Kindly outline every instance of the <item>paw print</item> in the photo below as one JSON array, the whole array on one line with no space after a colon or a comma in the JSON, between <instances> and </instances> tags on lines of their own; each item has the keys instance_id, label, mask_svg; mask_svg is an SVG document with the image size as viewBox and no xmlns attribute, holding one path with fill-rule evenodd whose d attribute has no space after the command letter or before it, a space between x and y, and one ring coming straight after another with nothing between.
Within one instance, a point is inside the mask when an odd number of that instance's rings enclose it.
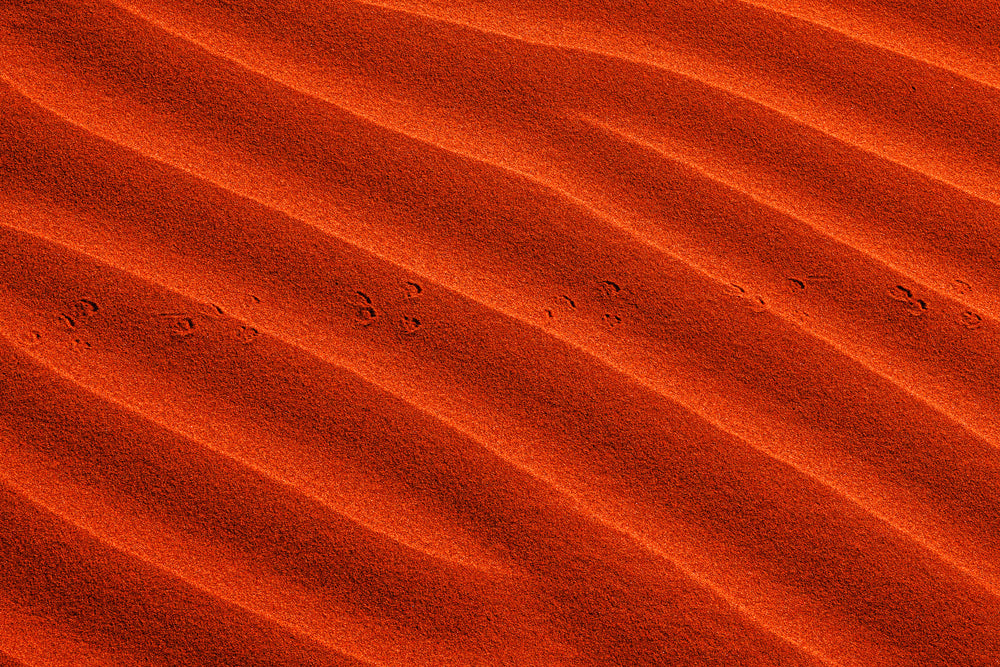
<instances>
[{"instance_id":1,"label":"paw print","mask_svg":"<svg viewBox=\"0 0 1000 667\"><path fill-rule=\"evenodd\" d=\"M409 335L414 333L421 328L422 324L420 320L414 317L403 317L401 321L401 325L403 333Z\"/></svg>"},{"instance_id":2,"label":"paw print","mask_svg":"<svg viewBox=\"0 0 1000 667\"><path fill-rule=\"evenodd\" d=\"M363 326L369 326L374 322L377 317L377 312L372 306L372 299L365 293L360 291L356 291L352 302L355 308L355 316L358 322Z\"/></svg>"},{"instance_id":3,"label":"paw print","mask_svg":"<svg viewBox=\"0 0 1000 667\"><path fill-rule=\"evenodd\" d=\"M746 301L751 311L755 313L762 313L768 310L765 301L759 296L753 296L748 293L746 289L732 282L729 287L730 293Z\"/></svg>"},{"instance_id":4,"label":"paw print","mask_svg":"<svg viewBox=\"0 0 1000 667\"><path fill-rule=\"evenodd\" d=\"M971 311L961 313L960 320L963 326L970 329L977 329L981 327L983 323L983 318L978 314Z\"/></svg>"},{"instance_id":5,"label":"paw print","mask_svg":"<svg viewBox=\"0 0 1000 667\"><path fill-rule=\"evenodd\" d=\"M614 282L609 280L605 280L600 283L601 290L606 296L611 297L616 295L621 292L621 286Z\"/></svg>"},{"instance_id":6,"label":"paw print","mask_svg":"<svg viewBox=\"0 0 1000 667\"><path fill-rule=\"evenodd\" d=\"M251 344L260 334L256 328L245 325L239 327L237 334L237 339L244 344Z\"/></svg>"},{"instance_id":7,"label":"paw print","mask_svg":"<svg viewBox=\"0 0 1000 667\"><path fill-rule=\"evenodd\" d=\"M912 290L898 284L889 294L890 298L908 306L909 314L918 317L924 315L928 308L926 302L922 299L914 299Z\"/></svg>"},{"instance_id":8,"label":"paw print","mask_svg":"<svg viewBox=\"0 0 1000 667\"><path fill-rule=\"evenodd\" d=\"M81 299L76 302L74 306L75 310L79 315L86 316L91 316L97 313L100 309L97 303L88 299Z\"/></svg>"},{"instance_id":9,"label":"paw print","mask_svg":"<svg viewBox=\"0 0 1000 667\"><path fill-rule=\"evenodd\" d=\"M192 335L197 325L192 317L183 317L176 320L171 330L172 334L179 337L186 337Z\"/></svg>"}]
</instances>

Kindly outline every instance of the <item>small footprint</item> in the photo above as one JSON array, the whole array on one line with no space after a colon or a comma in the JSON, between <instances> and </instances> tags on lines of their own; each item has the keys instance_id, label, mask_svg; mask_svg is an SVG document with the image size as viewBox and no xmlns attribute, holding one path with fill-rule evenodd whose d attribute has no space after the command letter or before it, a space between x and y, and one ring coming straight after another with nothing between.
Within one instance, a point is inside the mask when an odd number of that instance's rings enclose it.
<instances>
[{"instance_id":1,"label":"small footprint","mask_svg":"<svg viewBox=\"0 0 1000 667\"><path fill-rule=\"evenodd\" d=\"M61 322L68 326L70 328L76 328L76 322L74 318L67 314L61 314L59 318Z\"/></svg>"},{"instance_id":2,"label":"small footprint","mask_svg":"<svg viewBox=\"0 0 1000 667\"><path fill-rule=\"evenodd\" d=\"M174 325L171 332L174 336L185 337L192 335L196 327L195 321L189 317L184 317L175 321Z\"/></svg>"},{"instance_id":3,"label":"small footprint","mask_svg":"<svg viewBox=\"0 0 1000 667\"><path fill-rule=\"evenodd\" d=\"M909 306L909 314L918 317L924 315L928 308L926 301L922 299L914 299L912 290L898 284L893 290L890 290L890 297L894 300Z\"/></svg>"},{"instance_id":4,"label":"small footprint","mask_svg":"<svg viewBox=\"0 0 1000 667\"><path fill-rule=\"evenodd\" d=\"M621 292L621 287L616 283L612 281L607 280L601 282L602 289L607 296L613 296Z\"/></svg>"},{"instance_id":5,"label":"small footprint","mask_svg":"<svg viewBox=\"0 0 1000 667\"><path fill-rule=\"evenodd\" d=\"M895 300L903 302L911 302L913 294L911 290L903 286L898 285L892 290L890 290L890 296Z\"/></svg>"},{"instance_id":6,"label":"small footprint","mask_svg":"<svg viewBox=\"0 0 1000 667\"><path fill-rule=\"evenodd\" d=\"M402 329L405 334L412 334L421 328L421 322L419 319L412 317L402 317Z\"/></svg>"},{"instance_id":7,"label":"small footprint","mask_svg":"<svg viewBox=\"0 0 1000 667\"><path fill-rule=\"evenodd\" d=\"M83 351L92 349L92 344L81 339L75 339L72 346L75 351Z\"/></svg>"},{"instance_id":8,"label":"small footprint","mask_svg":"<svg viewBox=\"0 0 1000 667\"><path fill-rule=\"evenodd\" d=\"M255 340L260 335L258 330L256 328L248 326L240 326L237 337L240 342L244 344L249 344Z\"/></svg>"},{"instance_id":9,"label":"small footprint","mask_svg":"<svg viewBox=\"0 0 1000 667\"><path fill-rule=\"evenodd\" d=\"M375 309L369 306L359 306L356 311L356 315L361 325L368 326L373 323L377 316Z\"/></svg>"},{"instance_id":10,"label":"small footprint","mask_svg":"<svg viewBox=\"0 0 1000 667\"><path fill-rule=\"evenodd\" d=\"M42 335L38 330L33 330L21 336L27 346L32 347L36 346L40 344L42 340Z\"/></svg>"},{"instance_id":11,"label":"small footprint","mask_svg":"<svg viewBox=\"0 0 1000 667\"><path fill-rule=\"evenodd\" d=\"M561 299L565 300L565 301L569 306L570 308L575 309L576 307L575 301L569 297L565 295L561 295Z\"/></svg>"},{"instance_id":12,"label":"small footprint","mask_svg":"<svg viewBox=\"0 0 1000 667\"><path fill-rule=\"evenodd\" d=\"M360 291L356 291L356 295L366 304L369 305L373 304L371 298L365 293Z\"/></svg>"},{"instance_id":13,"label":"small footprint","mask_svg":"<svg viewBox=\"0 0 1000 667\"><path fill-rule=\"evenodd\" d=\"M253 295L250 296L250 297L255 304L259 304L262 302L261 301L257 296Z\"/></svg>"},{"instance_id":14,"label":"small footprint","mask_svg":"<svg viewBox=\"0 0 1000 667\"><path fill-rule=\"evenodd\" d=\"M983 321L981 316L971 311L962 312L961 321L964 326L970 329L977 329L981 327Z\"/></svg>"},{"instance_id":15,"label":"small footprint","mask_svg":"<svg viewBox=\"0 0 1000 667\"><path fill-rule=\"evenodd\" d=\"M972 290L971 286L966 282L957 278L954 283L959 294L965 295L971 292Z\"/></svg>"},{"instance_id":16,"label":"small footprint","mask_svg":"<svg viewBox=\"0 0 1000 667\"><path fill-rule=\"evenodd\" d=\"M603 317L605 323L610 327L615 327L622 323L621 317L611 314L606 313Z\"/></svg>"},{"instance_id":17,"label":"small footprint","mask_svg":"<svg viewBox=\"0 0 1000 667\"><path fill-rule=\"evenodd\" d=\"M407 295L412 298L417 296L422 293L423 289L418 283L407 281L406 286Z\"/></svg>"},{"instance_id":18,"label":"small footprint","mask_svg":"<svg viewBox=\"0 0 1000 667\"><path fill-rule=\"evenodd\" d=\"M730 283L731 291L735 296L745 300L749 303L750 310L755 313L762 313L768 310L764 301L760 296L754 297L747 293L746 289L739 285L734 283Z\"/></svg>"},{"instance_id":19,"label":"small footprint","mask_svg":"<svg viewBox=\"0 0 1000 667\"><path fill-rule=\"evenodd\" d=\"M803 281L795 278L787 278L790 285L799 290L804 290L806 286Z\"/></svg>"},{"instance_id":20,"label":"small footprint","mask_svg":"<svg viewBox=\"0 0 1000 667\"><path fill-rule=\"evenodd\" d=\"M76 311L85 316L95 315L100 310L96 302L86 299L81 299L75 303Z\"/></svg>"},{"instance_id":21,"label":"small footprint","mask_svg":"<svg viewBox=\"0 0 1000 667\"><path fill-rule=\"evenodd\" d=\"M550 319L554 317L553 311L550 309L545 309L547 316Z\"/></svg>"}]
</instances>

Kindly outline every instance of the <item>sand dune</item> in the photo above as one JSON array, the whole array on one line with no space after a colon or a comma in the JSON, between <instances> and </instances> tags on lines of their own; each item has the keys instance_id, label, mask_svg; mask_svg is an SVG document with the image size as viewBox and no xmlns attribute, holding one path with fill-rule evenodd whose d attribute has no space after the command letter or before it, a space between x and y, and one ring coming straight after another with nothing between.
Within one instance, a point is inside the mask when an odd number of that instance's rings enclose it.
<instances>
[{"instance_id":1,"label":"sand dune","mask_svg":"<svg viewBox=\"0 0 1000 667\"><path fill-rule=\"evenodd\" d=\"M997 188L1000 93L996 33L985 4L769 0L660 3L282 2L275 0L18 0L0 9L0 516L3 522L0 665L998 665L1000 658L1000 194Z\"/></svg>"}]
</instances>

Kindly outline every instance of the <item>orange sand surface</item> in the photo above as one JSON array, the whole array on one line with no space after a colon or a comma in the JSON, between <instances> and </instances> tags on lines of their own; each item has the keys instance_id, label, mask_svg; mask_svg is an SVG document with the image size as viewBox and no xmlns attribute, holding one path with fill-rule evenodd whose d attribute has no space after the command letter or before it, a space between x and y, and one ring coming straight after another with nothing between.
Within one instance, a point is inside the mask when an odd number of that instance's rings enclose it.
<instances>
[{"instance_id":1,"label":"orange sand surface","mask_svg":"<svg viewBox=\"0 0 1000 667\"><path fill-rule=\"evenodd\" d=\"M502 0L3 0L0 4L0 666L629 666L998 667L1000 651L1000 13L994 0Z\"/></svg>"}]
</instances>

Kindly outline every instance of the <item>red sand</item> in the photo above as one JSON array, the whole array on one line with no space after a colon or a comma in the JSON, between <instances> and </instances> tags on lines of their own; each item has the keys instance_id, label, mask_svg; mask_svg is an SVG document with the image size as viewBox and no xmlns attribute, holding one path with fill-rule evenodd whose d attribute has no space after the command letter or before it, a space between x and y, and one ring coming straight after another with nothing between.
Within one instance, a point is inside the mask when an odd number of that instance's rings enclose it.
<instances>
[{"instance_id":1,"label":"red sand","mask_svg":"<svg viewBox=\"0 0 1000 667\"><path fill-rule=\"evenodd\" d=\"M659 3L441 0L7 0L0 16L0 665L927 666L1000 666L1000 22L994 2L963 0L675 0Z\"/></svg>"}]
</instances>

